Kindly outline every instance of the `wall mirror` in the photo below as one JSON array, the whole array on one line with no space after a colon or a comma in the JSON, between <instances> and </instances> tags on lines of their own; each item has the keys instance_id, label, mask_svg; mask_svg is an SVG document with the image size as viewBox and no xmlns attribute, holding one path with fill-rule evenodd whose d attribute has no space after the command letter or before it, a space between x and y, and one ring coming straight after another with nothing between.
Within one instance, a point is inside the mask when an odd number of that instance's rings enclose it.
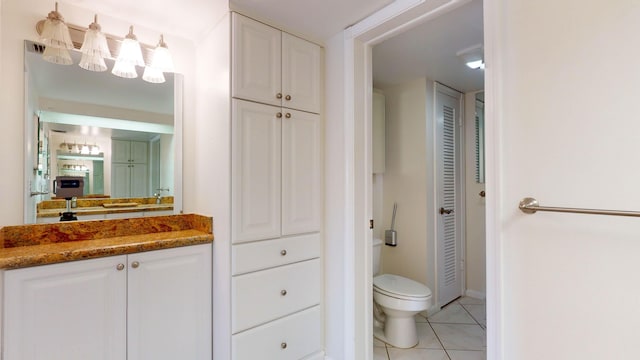
<instances>
[{"instance_id":1,"label":"wall mirror","mask_svg":"<svg viewBox=\"0 0 640 360\"><path fill-rule=\"evenodd\" d=\"M476 156L475 161L475 178L477 183L485 183L485 164L484 121L484 92L478 92L475 96L475 152Z\"/></svg>"},{"instance_id":2,"label":"wall mirror","mask_svg":"<svg viewBox=\"0 0 640 360\"><path fill-rule=\"evenodd\" d=\"M165 74L166 82L161 84L147 83L141 79L143 69L138 68L139 78L125 79L112 75L109 70L102 72L87 71L78 66L80 53L72 50L73 65L57 65L42 60L43 45L25 40L25 95L26 119L32 123L25 127L35 131L25 131L27 150L25 173L30 173L29 168L34 168L29 180L30 193L25 196L25 223L33 223L36 219L36 207L39 202L64 197L58 196L60 187L56 180L66 177L83 178L83 198L129 198L152 197L157 193L174 198L174 210L178 213L181 207L182 171L181 159L182 91L182 78L180 74ZM144 149L144 156L136 156L136 149ZM113 60L106 59L109 69L113 68Z\"/></svg>"}]
</instances>

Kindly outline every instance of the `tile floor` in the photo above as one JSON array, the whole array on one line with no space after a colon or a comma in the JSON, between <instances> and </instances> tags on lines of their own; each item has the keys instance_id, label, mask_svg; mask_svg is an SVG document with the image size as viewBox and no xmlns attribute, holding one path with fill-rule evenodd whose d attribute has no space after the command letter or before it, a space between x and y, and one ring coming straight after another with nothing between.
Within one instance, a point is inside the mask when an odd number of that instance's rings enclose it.
<instances>
[{"instance_id":1,"label":"tile floor","mask_svg":"<svg viewBox=\"0 0 640 360\"><path fill-rule=\"evenodd\" d=\"M447 306L437 313L432 315L428 319L420 314L416 316L416 322L419 342L416 347L409 349L403 349L395 348L374 338L374 360L486 360L486 308L484 300L480 300L468 297L463 297Z\"/></svg>"}]
</instances>

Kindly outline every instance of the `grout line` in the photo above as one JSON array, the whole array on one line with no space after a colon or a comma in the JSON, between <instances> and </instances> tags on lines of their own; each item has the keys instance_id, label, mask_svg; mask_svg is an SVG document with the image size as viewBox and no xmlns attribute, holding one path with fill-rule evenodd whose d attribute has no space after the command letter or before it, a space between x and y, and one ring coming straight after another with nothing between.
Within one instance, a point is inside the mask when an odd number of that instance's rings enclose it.
<instances>
[{"instance_id":1,"label":"grout line","mask_svg":"<svg viewBox=\"0 0 640 360\"><path fill-rule=\"evenodd\" d=\"M446 355L449 360L451 360L451 358L448 353L446 348L445 348L443 343L430 322L428 320L428 323L434 334L440 344L442 348L445 352Z\"/></svg>"},{"instance_id":2,"label":"grout line","mask_svg":"<svg viewBox=\"0 0 640 360\"><path fill-rule=\"evenodd\" d=\"M468 314L476 323L478 325L482 328L482 326L476 318L470 312L465 306L464 304L460 304L462 307Z\"/></svg>"}]
</instances>

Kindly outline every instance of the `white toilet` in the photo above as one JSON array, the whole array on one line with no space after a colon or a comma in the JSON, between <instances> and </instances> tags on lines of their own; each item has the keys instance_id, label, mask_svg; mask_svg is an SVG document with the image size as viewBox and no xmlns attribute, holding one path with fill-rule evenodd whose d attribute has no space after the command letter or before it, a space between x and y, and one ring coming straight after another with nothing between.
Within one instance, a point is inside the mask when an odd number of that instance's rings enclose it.
<instances>
[{"instance_id":1,"label":"white toilet","mask_svg":"<svg viewBox=\"0 0 640 360\"><path fill-rule=\"evenodd\" d=\"M380 264L380 258L382 239L373 239L373 276L374 322L374 336L378 339L397 348L410 348L416 346L418 342L414 315L429 308L431 304L431 291L427 286L412 280L396 275L386 274L378 275ZM377 306L382 310L383 314L379 313Z\"/></svg>"}]
</instances>

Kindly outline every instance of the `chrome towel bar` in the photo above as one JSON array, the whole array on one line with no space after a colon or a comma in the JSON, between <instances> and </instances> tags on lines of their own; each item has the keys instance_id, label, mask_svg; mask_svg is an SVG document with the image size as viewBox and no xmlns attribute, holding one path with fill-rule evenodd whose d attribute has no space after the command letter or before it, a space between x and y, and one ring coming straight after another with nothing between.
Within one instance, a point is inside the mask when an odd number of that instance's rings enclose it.
<instances>
[{"instance_id":1,"label":"chrome towel bar","mask_svg":"<svg viewBox=\"0 0 640 360\"><path fill-rule=\"evenodd\" d=\"M533 214L539 211L570 213L601 215L636 217L640 217L640 212L634 211L607 210L593 209L570 208L558 207L552 207L540 206L538 202L535 198L527 197L520 201L519 205L519 209L526 214Z\"/></svg>"}]
</instances>

